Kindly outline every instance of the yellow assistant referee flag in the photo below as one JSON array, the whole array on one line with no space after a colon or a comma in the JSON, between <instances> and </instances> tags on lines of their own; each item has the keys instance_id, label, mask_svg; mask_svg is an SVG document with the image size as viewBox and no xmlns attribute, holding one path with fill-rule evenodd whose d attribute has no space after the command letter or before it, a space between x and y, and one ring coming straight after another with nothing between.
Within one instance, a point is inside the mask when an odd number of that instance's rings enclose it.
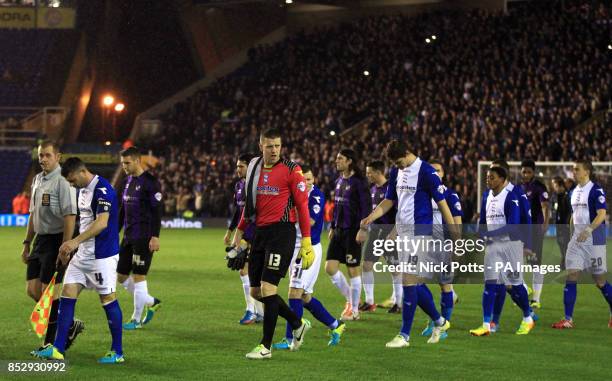
<instances>
[{"instance_id":1,"label":"yellow assistant referee flag","mask_svg":"<svg viewBox=\"0 0 612 381\"><path fill-rule=\"evenodd\" d=\"M35 306L30 318L33 329L39 338L42 338L46 333L48 326L51 307L53 301L54 289L57 273L55 272L51 281L43 293L39 301Z\"/></svg>"}]
</instances>

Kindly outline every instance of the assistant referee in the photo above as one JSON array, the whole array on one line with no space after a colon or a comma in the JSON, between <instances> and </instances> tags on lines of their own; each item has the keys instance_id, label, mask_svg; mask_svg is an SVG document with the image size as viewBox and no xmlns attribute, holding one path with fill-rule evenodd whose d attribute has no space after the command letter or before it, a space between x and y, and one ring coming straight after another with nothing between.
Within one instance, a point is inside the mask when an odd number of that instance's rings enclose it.
<instances>
[{"instance_id":1,"label":"assistant referee","mask_svg":"<svg viewBox=\"0 0 612 381\"><path fill-rule=\"evenodd\" d=\"M22 260L27 266L27 295L37 302L45 289L50 282L56 270L59 272L55 283L61 283L65 270L60 266L56 268L56 263L60 247L63 242L71 239L74 232L77 209L76 192L61 174L59 145L52 141L43 141L38 148L38 158L42 171L35 176L31 188L30 213L25 240L23 241ZM56 330L56 323L59 303L58 298L59 292L55 293L50 313L48 329L43 345L54 341ZM81 321L78 328L73 325L73 334L75 328L83 329ZM33 240L33 250L30 249ZM58 292L61 287L55 288Z\"/></svg>"}]
</instances>

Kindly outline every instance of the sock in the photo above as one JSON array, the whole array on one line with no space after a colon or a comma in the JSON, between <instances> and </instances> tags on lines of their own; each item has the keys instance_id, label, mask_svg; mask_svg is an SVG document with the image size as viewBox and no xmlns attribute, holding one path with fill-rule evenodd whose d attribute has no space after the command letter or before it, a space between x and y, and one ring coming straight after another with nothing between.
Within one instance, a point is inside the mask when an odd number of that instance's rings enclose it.
<instances>
[{"instance_id":1,"label":"sock","mask_svg":"<svg viewBox=\"0 0 612 381\"><path fill-rule=\"evenodd\" d=\"M612 286L608 283L610 282L606 282L602 288L600 289L604 297L607 301L609 305L610 309L610 313L612 314Z\"/></svg>"},{"instance_id":2,"label":"sock","mask_svg":"<svg viewBox=\"0 0 612 381\"><path fill-rule=\"evenodd\" d=\"M329 328L334 330L338 325L338 321L329 313L318 299L312 297L309 303L304 304L304 308L311 312L314 317Z\"/></svg>"},{"instance_id":3,"label":"sock","mask_svg":"<svg viewBox=\"0 0 612 381\"><path fill-rule=\"evenodd\" d=\"M48 327L44 341L44 345L54 342L56 334L57 326L57 322L59 303L60 303L58 299L52 300L52 303L48 323Z\"/></svg>"},{"instance_id":4,"label":"sock","mask_svg":"<svg viewBox=\"0 0 612 381\"><path fill-rule=\"evenodd\" d=\"M493 283L486 283L484 289L482 297L483 322L485 325L489 324L489 329L491 324L497 288L498 285Z\"/></svg>"},{"instance_id":5,"label":"sock","mask_svg":"<svg viewBox=\"0 0 612 381\"><path fill-rule=\"evenodd\" d=\"M253 312L255 312L254 300L253 299L250 295L250 283L248 275L243 275L245 276L240 276L241 281L242 281L244 296L245 298L246 310Z\"/></svg>"},{"instance_id":6,"label":"sock","mask_svg":"<svg viewBox=\"0 0 612 381\"><path fill-rule=\"evenodd\" d=\"M522 311L523 313L523 317L526 318L531 316L531 309L529 305L529 299L528 294L526 288L522 285L517 286L512 286L511 291L511 296L513 300Z\"/></svg>"},{"instance_id":7,"label":"sock","mask_svg":"<svg viewBox=\"0 0 612 381\"><path fill-rule=\"evenodd\" d=\"M123 355L122 346L122 312L120 308L118 300L115 300L103 306L107 316L109 328L111 333L112 339L111 350L115 351L117 355Z\"/></svg>"},{"instance_id":8,"label":"sock","mask_svg":"<svg viewBox=\"0 0 612 381\"><path fill-rule=\"evenodd\" d=\"M577 296L577 286L576 282L567 281L564 290L564 298L565 320L572 320L574 308Z\"/></svg>"},{"instance_id":9,"label":"sock","mask_svg":"<svg viewBox=\"0 0 612 381\"><path fill-rule=\"evenodd\" d=\"M273 295L262 298L262 300L264 307L263 334L261 342L267 349L271 349L274 332L278 318L279 310L278 299L277 295Z\"/></svg>"},{"instance_id":10,"label":"sock","mask_svg":"<svg viewBox=\"0 0 612 381\"><path fill-rule=\"evenodd\" d=\"M365 302L370 305L374 304L374 275L373 271L364 271L362 274L364 293L365 291Z\"/></svg>"},{"instance_id":11,"label":"sock","mask_svg":"<svg viewBox=\"0 0 612 381\"><path fill-rule=\"evenodd\" d=\"M493 310L493 316L492 320L495 324L499 324L500 319L502 311L504 306L506 294L506 288L504 284L497 284L496 289L495 300Z\"/></svg>"},{"instance_id":12,"label":"sock","mask_svg":"<svg viewBox=\"0 0 612 381\"><path fill-rule=\"evenodd\" d=\"M346 278L342 272L337 270L336 274L335 274L330 277L333 284L339 289L341 293L345 298L347 302L350 302L350 290L349 285Z\"/></svg>"},{"instance_id":13,"label":"sock","mask_svg":"<svg viewBox=\"0 0 612 381\"><path fill-rule=\"evenodd\" d=\"M132 277L130 275L122 284L123 287L132 295L134 295L134 282Z\"/></svg>"},{"instance_id":14,"label":"sock","mask_svg":"<svg viewBox=\"0 0 612 381\"><path fill-rule=\"evenodd\" d=\"M291 309L286 303L280 296L276 295L278 302L278 315L282 317L291 325L294 330L300 327L302 324L301 318L298 317L295 312L291 310Z\"/></svg>"},{"instance_id":15,"label":"sock","mask_svg":"<svg viewBox=\"0 0 612 381\"><path fill-rule=\"evenodd\" d=\"M134 311L131 319L136 321L141 322L142 318L142 313L144 309L147 299L148 293L146 280L141 282L134 283Z\"/></svg>"},{"instance_id":16,"label":"sock","mask_svg":"<svg viewBox=\"0 0 612 381\"><path fill-rule=\"evenodd\" d=\"M301 319L303 315L303 304L301 299L289 299L289 304L290 308L291 308L299 319ZM286 325L286 332L285 336L288 340L293 338L292 329L291 325L288 322Z\"/></svg>"},{"instance_id":17,"label":"sock","mask_svg":"<svg viewBox=\"0 0 612 381\"><path fill-rule=\"evenodd\" d=\"M403 286L403 292L402 315L402 324L400 334L406 338L406 340L409 340L410 333L418 301L417 285L413 285L411 286Z\"/></svg>"},{"instance_id":18,"label":"sock","mask_svg":"<svg viewBox=\"0 0 612 381\"><path fill-rule=\"evenodd\" d=\"M533 285L532 283L533 293L531 299L532 300L538 302L540 302L540 298L543 286L543 278L545 277L538 272L534 272L533 275Z\"/></svg>"},{"instance_id":19,"label":"sock","mask_svg":"<svg viewBox=\"0 0 612 381\"><path fill-rule=\"evenodd\" d=\"M453 291L449 291L451 292L441 292L440 307L441 305L441 314L445 319L450 321L454 305L453 295Z\"/></svg>"},{"instance_id":20,"label":"sock","mask_svg":"<svg viewBox=\"0 0 612 381\"><path fill-rule=\"evenodd\" d=\"M418 301L418 306L430 317L432 321L436 322L439 326L443 320L441 321L441 317L435 306L435 303L431 292L428 287L424 284L417 285Z\"/></svg>"},{"instance_id":21,"label":"sock","mask_svg":"<svg viewBox=\"0 0 612 381\"><path fill-rule=\"evenodd\" d=\"M400 306L401 308L403 297L403 293L402 276L401 274L397 274L392 276L393 280L393 287L394 303Z\"/></svg>"},{"instance_id":22,"label":"sock","mask_svg":"<svg viewBox=\"0 0 612 381\"><path fill-rule=\"evenodd\" d=\"M54 346L62 353L64 353L69 330L73 322L76 299L61 297L58 310L57 325L57 331L54 343Z\"/></svg>"},{"instance_id":23,"label":"sock","mask_svg":"<svg viewBox=\"0 0 612 381\"><path fill-rule=\"evenodd\" d=\"M255 310L254 312L259 315L262 316L264 315L264 307L263 303L251 297L251 298L253 301L254 308Z\"/></svg>"},{"instance_id":24,"label":"sock","mask_svg":"<svg viewBox=\"0 0 612 381\"><path fill-rule=\"evenodd\" d=\"M358 276L351 278L351 301L352 309L354 313L358 313L359 309L359 301L361 293L361 282L362 284L361 276Z\"/></svg>"}]
</instances>

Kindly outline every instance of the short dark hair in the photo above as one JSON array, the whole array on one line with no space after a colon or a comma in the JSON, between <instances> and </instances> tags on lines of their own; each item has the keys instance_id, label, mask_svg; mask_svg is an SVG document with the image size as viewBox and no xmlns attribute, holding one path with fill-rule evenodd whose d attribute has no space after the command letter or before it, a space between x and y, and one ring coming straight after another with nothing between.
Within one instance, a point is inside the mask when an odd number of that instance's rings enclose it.
<instances>
[{"instance_id":1,"label":"short dark hair","mask_svg":"<svg viewBox=\"0 0 612 381\"><path fill-rule=\"evenodd\" d=\"M502 159L497 159L492 161L491 166L495 165L503 168L508 172L510 171L510 167L506 160Z\"/></svg>"},{"instance_id":2,"label":"short dark hair","mask_svg":"<svg viewBox=\"0 0 612 381\"><path fill-rule=\"evenodd\" d=\"M252 153L242 153L244 154L240 154L238 158L238 161L244 162L248 164L250 163L254 156Z\"/></svg>"},{"instance_id":3,"label":"short dark hair","mask_svg":"<svg viewBox=\"0 0 612 381\"><path fill-rule=\"evenodd\" d=\"M271 139L281 138L281 133L279 129L275 128L269 128L261 132L260 139L266 138Z\"/></svg>"},{"instance_id":4,"label":"short dark hair","mask_svg":"<svg viewBox=\"0 0 612 381\"><path fill-rule=\"evenodd\" d=\"M69 157L62 165L62 170L61 172L62 176L66 178L71 174L75 172L86 168L85 164L80 158L76 157Z\"/></svg>"},{"instance_id":5,"label":"short dark hair","mask_svg":"<svg viewBox=\"0 0 612 381\"><path fill-rule=\"evenodd\" d=\"M530 159L526 159L521 162L521 168L527 167L525 168L530 168L535 171L536 167L534 160Z\"/></svg>"},{"instance_id":6,"label":"short dark hair","mask_svg":"<svg viewBox=\"0 0 612 381\"><path fill-rule=\"evenodd\" d=\"M429 160L429 164L432 165L439 165L442 169L444 172L444 165L441 160L435 159L431 159L433 160Z\"/></svg>"},{"instance_id":7,"label":"short dark hair","mask_svg":"<svg viewBox=\"0 0 612 381\"><path fill-rule=\"evenodd\" d=\"M594 180L595 178L594 173L594 169L593 165L591 161L587 159L580 159L575 162L577 164L583 165L582 166L585 170L589 171L589 176L590 180Z\"/></svg>"},{"instance_id":8,"label":"short dark hair","mask_svg":"<svg viewBox=\"0 0 612 381\"><path fill-rule=\"evenodd\" d=\"M500 177L504 179L507 179L507 171L502 167L491 167L493 168L489 168L488 170L495 173Z\"/></svg>"},{"instance_id":9,"label":"short dark hair","mask_svg":"<svg viewBox=\"0 0 612 381\"><path fill-rule=\"evenodd\" d=\"M39 147L44 149L45 148L52 147L53 151L56 153L60 153L60 147L58 143L56 141L52 140L43 140L39 145Z\"/></svg>"},{"instance_id":10,"label":"short dark hair","mask_svg":"<svg viewBox=\"0 0 612 381\"><path fill-rule=\"evenodd\" d=\"M302 164L300 165L302 172L303 173L312 172L312 167L310 165L306 164Z\"/></svg>"},{"instance_id":11,"label":"short dark hair","mask_svg":"<svg viewBox=\"0 0 612 381\"><path fill-rule=\"evenodd\" d=\"M565 184L563 178L559 176L555 176L552 180L552 182L556 184L565 188Z\"/></svg>"},{"instance_id":12,"label":"short dark hair","mask_svg":"<svg viewBox=\"0 0 612 381\"><path fill-rule=\"evenodd\" d=\"M398 140L394 139L387 144L385 151L385 155L389 160L394 161L406 156L406 155L410 150L408 144L403 141Z\"/></svg>"},{"instance_id":13,"label":"short dark hair","mask_svg":"<svg viewBox=\"0 0 612 381\"><path fill-rule=\"evenodd\" d=\"M383 161L379 160L376 160L369 162L366 166L371 168L382 173L384 173L385 169L385 165Z\"/></svg>"},{"instance_id":14,"label":"short dark hair","mask_svg":"<svg viewBox=\"0 0 612 381\"><path fill-rule=\"evenodd\" d=\"M135 146L131 146L121 151L120 154L121 157L133 157L140 158L141 154L139 148Z\"/></svg>"}]
</instances>

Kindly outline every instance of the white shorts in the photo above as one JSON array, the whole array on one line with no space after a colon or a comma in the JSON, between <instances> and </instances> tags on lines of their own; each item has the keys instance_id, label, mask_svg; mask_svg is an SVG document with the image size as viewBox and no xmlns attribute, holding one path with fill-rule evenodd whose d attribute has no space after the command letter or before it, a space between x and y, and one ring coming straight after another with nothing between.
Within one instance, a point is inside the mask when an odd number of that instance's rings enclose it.
<instances>
[{"instance_id":1,"label":"white shorts","mask_svg":"<svg viewBox=\"0 0 612 381\"><path fill-rule=\"evenodd\" d=\"M513 285L519 285L523 283L523 276L520 268L523 264L523 243L520 241L503 241L499 242L494 242L486 246L484 262L484 275L485 281L497 281L498 284Z\"/></svg>"},{"instance_id":2,"label":"white shorts","mask_svg":"<svg viewBox=\"0 0 612 381\"><path fill-rule=\"evenodd\" d=\"M399 263L401 267L402 273L429 279L433 278L435 274L430 265L441 262L435 258L437 256L432 252L430 253L427 248L427 241L432 242L432 236L414 236L410 233L406 234L401 234L398 230L398 236L400 239L400 243L398 246L398 253ZM405 240L407 240L405 245Z\"/></svg>"},{"instance_id":3,"label":"white shorts","mask_svg":"<svg viewBox=\"0 0 612 381\"><path fill-rule=\"evenodd\" d=\"M574 237L570 241L566 253L566 259L565 261L566 269L571 270L587 271L594 275L599 275L607 272L606 245L593 245L592 243L586 242L578 243Z\"/></svg>"},{"instance_id":4,"label":"white shorts","mask_svg":"<svg viewBox=\"0 0 612 381\"><path fill-rule=\"evenodd\" d=\"M99 295L108 295L116 291L118 254L113 256L101 259L83 258L77 254L70 261L64 277L64 284L80 284L89 289L95 289Z\"/></svg>"},{"instance_id":5,"label":"white shorts","mask_svg":"<svg viewBox=\"0 0 612 381\"><path fill-rule=\"evenodd\" d=\"M290 271L290 281L289 286L292 288L303 289L306 294L313 294L315 284L319 274L322 256L322 247L321 243L312 246L315 256L314 262L309 269L302 269L301 263L296 263L297 256L301 247L298 240L298 243L295 248L289 271Z\"/></svg>"}]
</instances>

